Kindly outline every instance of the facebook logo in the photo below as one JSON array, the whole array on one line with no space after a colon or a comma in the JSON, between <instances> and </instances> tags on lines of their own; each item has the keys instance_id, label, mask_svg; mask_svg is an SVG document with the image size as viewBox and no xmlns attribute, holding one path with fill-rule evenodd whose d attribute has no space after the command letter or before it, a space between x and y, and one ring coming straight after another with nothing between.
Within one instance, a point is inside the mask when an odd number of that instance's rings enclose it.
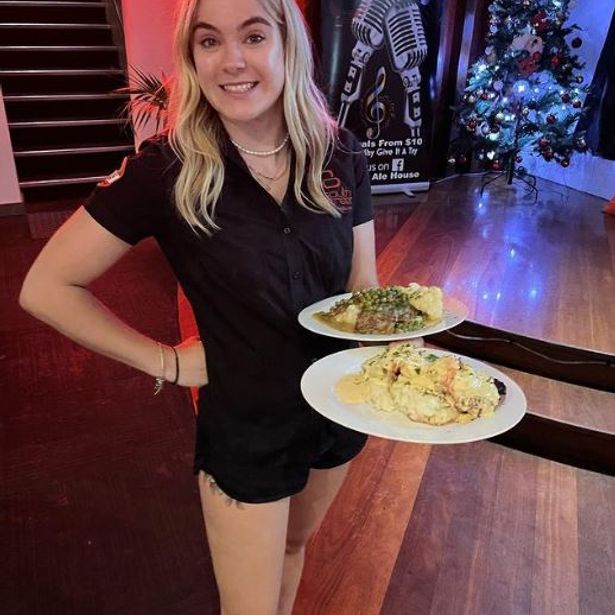
<instances>
[{"instance_id":1,"label":"facebook logo","mask_svg":"<svg viewBox=\"0 0 615 615\"><path fill-rule=\"evenodd\" d=\"M398 172L402 172L404 169L404 159L392 159L392 171Z\"/></svg>"}]
</instances>

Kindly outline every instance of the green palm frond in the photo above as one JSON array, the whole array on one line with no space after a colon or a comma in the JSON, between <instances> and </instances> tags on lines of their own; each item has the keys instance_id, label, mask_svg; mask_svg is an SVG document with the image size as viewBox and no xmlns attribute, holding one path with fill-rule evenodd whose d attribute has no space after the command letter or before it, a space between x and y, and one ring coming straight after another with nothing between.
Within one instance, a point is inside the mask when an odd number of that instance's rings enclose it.
<instances>
[{"instance_id":1,"label":"green palm frond","mask_svg":"<svg viewBox=\"0 0 615 615\"><path fill-rule=\"evenodd\" d=\"M168 109L169 92L166 84L167 80L163 72L162 78L146 73L137 67L130 66L130 86L115 89L113 93L129 94L131 98L123 107L120 114L125 117L127 124L133 123L136 129L142 127L152 117L156 123L156 134L161 124L165 126Z\"/></svg>"}]
</instances>

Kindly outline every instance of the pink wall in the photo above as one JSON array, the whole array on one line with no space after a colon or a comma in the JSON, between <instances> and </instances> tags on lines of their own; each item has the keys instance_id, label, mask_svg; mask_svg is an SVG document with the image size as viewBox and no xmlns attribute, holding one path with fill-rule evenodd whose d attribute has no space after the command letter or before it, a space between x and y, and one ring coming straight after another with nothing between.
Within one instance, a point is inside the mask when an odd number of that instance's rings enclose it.
<instances>
[{"instance_id":1,"label":"pink wall","mask_svg":"<svg viewBox=\"0 0 615 615\"><path fill-rule=\"evenodd\" d=\"M7 119L2 94L2 90L0 85L0 208L4 205L16 204L22 202L22 198L18 183L17 175L14 160L12 146L9 133Z\"/></svg>"},{"instance_id":2,"label":"pink wall","mask_svg":"<svg viewBox=\"0 0 615 615\"><path fill-rule=\"evenodd\" d=\"M173 69L171 48L172 50L173 18L177 0L122 0L123 24L127 58L129 65L138 67L142 71L158 76L171 74ZM154 124L150 122L134 136L137 145L154 132Z\"/></svg>"}]
</instances>

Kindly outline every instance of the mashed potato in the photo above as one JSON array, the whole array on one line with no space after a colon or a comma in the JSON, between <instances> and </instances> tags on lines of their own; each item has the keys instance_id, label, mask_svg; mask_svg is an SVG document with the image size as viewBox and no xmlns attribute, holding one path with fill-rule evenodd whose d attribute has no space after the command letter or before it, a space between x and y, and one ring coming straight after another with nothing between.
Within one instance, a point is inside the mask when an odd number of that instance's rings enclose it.
<instances>
[{"instance_id":1,"label":"mashed potato","mask_svg":"<svg viewBox=\"0 0 615 615\"><path fill-rule=\"evenodd\" d=\"M495 379L475 370L451 355L437 356L427 349L417 348L409 343L389 348L364 362L359 373L349 375L341 379L337 387L338 397L346 403L359 403L368 402L381 412L400 412L412 420L433 425L443 425L451 423L464 423L493 414L501 399Z\"/></svg>"}]
</instances>

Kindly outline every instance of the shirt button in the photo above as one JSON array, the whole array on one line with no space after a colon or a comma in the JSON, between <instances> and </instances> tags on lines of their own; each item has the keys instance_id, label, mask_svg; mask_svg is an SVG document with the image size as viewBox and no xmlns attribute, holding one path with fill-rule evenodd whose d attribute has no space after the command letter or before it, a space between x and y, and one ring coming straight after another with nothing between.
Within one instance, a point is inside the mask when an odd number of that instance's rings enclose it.
<instances>
[{"instance_id":1,"label":"shirt button","mask_svg":"<svg viewBox=\"0 0 615 615\"><path fill-rule=\"evenodd\" d=\"M283 229L283 233L287 235L291 233L291 228L287 227L286 227L284 228Z\"/></svg>"},{"instance_id":2,"label":"shirt button","mask_svg":"<svg viewBox=\"0 0 615 615\"><path fill-rule=\"evenodd\" d=\"M296 271L292 273L292 278L296 280L301 278L301 273L298 271Z\"/></svg>"}]
</instances>

